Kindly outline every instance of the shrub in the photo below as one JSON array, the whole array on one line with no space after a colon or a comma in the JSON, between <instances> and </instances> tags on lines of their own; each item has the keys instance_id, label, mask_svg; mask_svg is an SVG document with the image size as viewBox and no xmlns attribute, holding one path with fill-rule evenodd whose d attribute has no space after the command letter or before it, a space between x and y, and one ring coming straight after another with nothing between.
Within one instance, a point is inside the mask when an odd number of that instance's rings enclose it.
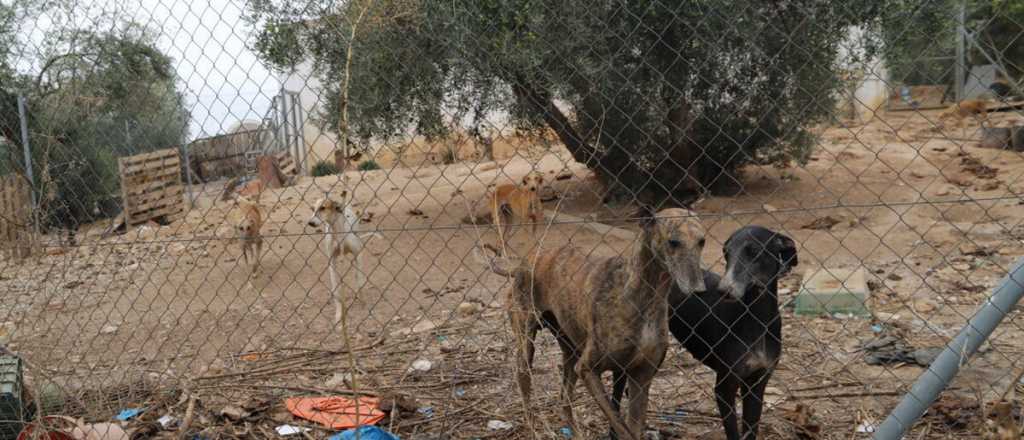
<instances>
[{"instance_id":1,"label":"shrub","mask_svg":"<svg viewBox=\"0 0 1024 440\"><path fill-rule=\"evenodd\" d=\"M339 171L335 164L327 161L318 161L313 167L310 174L314 177L319 177L333 175L338 174Z\"/></svg>"},{"instance_id":2,"label":"shrub","mask_svg":"<svg viewBox=\"0 0 1024 440\"><path fill-rule=\"evenodd\" d=\"M358 165L358 169L362 171L369 171L381 169L378 163L371 159L363 162Z\"/></svg>"}]
</instances>

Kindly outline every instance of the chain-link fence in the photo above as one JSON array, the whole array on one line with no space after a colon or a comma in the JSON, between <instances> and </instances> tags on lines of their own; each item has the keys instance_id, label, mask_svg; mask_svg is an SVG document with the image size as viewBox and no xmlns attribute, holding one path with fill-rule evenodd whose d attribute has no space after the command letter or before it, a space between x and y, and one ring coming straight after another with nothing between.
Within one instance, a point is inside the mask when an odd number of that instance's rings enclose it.
<instances>
[{"instance_id":1,"label":"chain-link fence","mask_svg":"<svg viewBox=\"0 0 1024 440\"><path fill-rule=\"evenodd\" d=\"M909 398L929 410L894 424L910 438L1019 438L1022 329L1012 281L1003 281L1002 301L988 301L1024 251L1022 80L1024 5L1013 1L668 1L454 2L426 0L143 2L0 0L0 237L0 319L6 355L0 357L0 431L5 435L111 422L136 438L325 438L358 424L372 424L403 439L601 437L730 438L756 429L759 438L869 438L921 376L923 383ZM991 335L966 323L988 303L980 326L1002 322ZM933 405L928 389L945 388Z\"/></svg>"}]
</instances>

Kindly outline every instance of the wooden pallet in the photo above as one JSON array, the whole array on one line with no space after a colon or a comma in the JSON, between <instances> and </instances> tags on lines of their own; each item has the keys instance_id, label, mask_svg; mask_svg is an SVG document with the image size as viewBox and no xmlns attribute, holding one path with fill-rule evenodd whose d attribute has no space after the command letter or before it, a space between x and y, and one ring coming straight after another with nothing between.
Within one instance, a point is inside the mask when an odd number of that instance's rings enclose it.
<instances>
[{"instance_id":1,"label":"wooden pallet","mask_svg":"<svg viewBox=\"0 0 1024 440\"><path fill-rule=\"evenodd\" d=\"M21 175L13 174L0 176L0 252L9 258L17 260L29 257L32 251L33 232L31 216L31 189L26 181Z\"/></svg>"},{"instance_id":2,"label":"wooden pallet","mask_svg":"<svg viewBox=\"0 0 1024 440\"><path fill-rule=\"evenodd\" d=\"M122 218L126 227L136 226L160 219L169 222L176 220L183 215L185 210L184 193L181 178L181 161L177 147L139 155L120 158L119 163L123 204Z\"/></svg>"},{"instance_id":3,"label":"wooden pallet","mask_svg":"<svg viewBox=\"0 0 1024 440\"><path fill-rule=\"evenodd\" d=\"M292 155L287 151L282 151L276 154L276 159L277 157L279 167L282 173L287 176L293 176L297 175L297 169L295 161Z\"/></svg>"}]
</instances>

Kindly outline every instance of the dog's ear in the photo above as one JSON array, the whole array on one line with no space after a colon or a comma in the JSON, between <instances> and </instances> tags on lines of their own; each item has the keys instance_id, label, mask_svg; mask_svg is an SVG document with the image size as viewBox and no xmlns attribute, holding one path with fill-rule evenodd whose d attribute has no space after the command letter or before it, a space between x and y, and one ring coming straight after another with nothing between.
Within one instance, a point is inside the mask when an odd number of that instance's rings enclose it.
<instances>
[{"instance_id":1,"label":"dog's ear","mask_svg":"<svg viewBox=\"0 0 1024 440\"><path fill-rule=\"evenodd\" d=\"M656 223L656 214L654 210L649 204L640 203L636 215L639 220L639 224L644 228L649 228L653 227Z\"/></svg>"},{"instance_id":2,"label":"dog's ear","mask_svg":"<svg viewBox=\"0 0 1024 440\"><path fill-rule=\"evenodd\" d=\"M782 264L779 275L782 276L798 265L798 259L796 245L795 241L789 237L778 233L773 240L773 246L777 257Z\"/></svg>"}]
</instances>

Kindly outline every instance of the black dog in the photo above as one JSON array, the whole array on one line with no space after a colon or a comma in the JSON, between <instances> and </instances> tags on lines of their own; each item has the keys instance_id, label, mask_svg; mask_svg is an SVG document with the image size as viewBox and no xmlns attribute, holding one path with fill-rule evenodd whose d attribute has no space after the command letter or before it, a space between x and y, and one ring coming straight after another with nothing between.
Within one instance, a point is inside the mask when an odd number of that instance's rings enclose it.
<instances>
[{"instance_id":1,"label":"black dog","mask_svg":"<svg viewBox=\"0 0 1024 440\"><path fill-rule=\"evenodd\" d=\"M669 328L675 338L697 359L716 372L715 396L728 440L741 439L736 420L736 395L739 390L743 399L743 440L756 440L766 386L781 355L782 338L777 289L778 279L798 264L795 242L791 238L759 226L748 226L735 231L723 246L726 262L725 279L705 270L706 292L683 292L674 287L669 297L670 305ZM624 375L615 375L612 402L617 411L626 384Z\"/></svg>"}]
</instances>

